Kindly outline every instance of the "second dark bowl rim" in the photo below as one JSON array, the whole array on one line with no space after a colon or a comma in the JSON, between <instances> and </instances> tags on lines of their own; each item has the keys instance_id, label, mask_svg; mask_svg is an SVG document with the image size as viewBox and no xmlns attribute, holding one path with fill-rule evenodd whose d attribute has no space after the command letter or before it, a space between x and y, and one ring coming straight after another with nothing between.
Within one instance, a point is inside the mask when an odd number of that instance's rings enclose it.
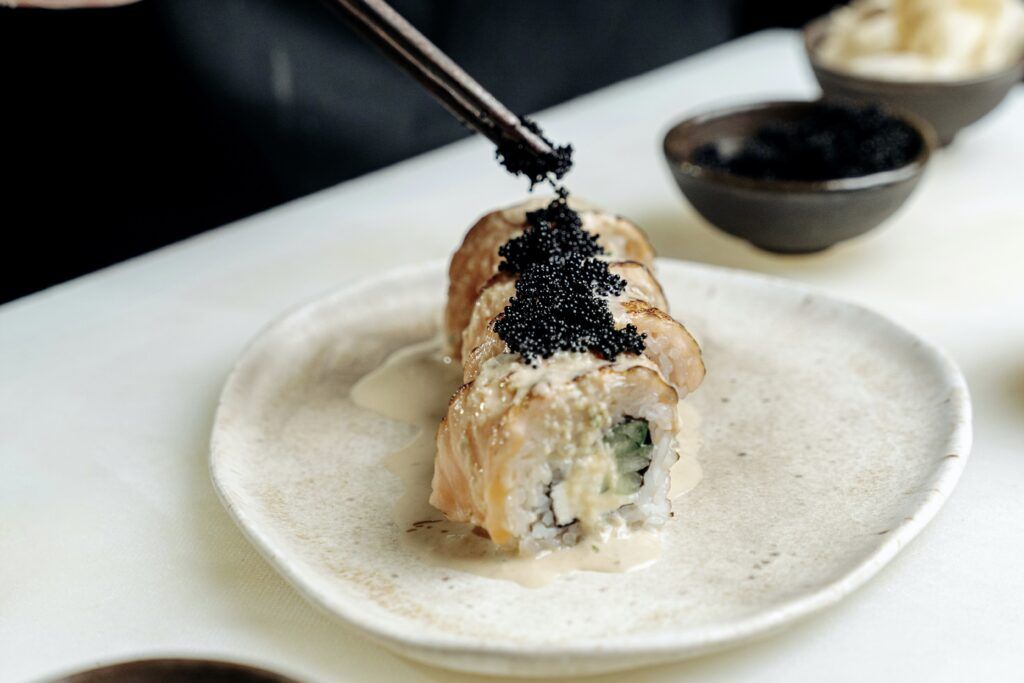
<instances>
[{"instance_id":1,"label":"second dark bowl rim","mask_svg":"<svg viewBox=\"0 0 1024 683\"><path fill-rule=\"evenodd\" d=\"M816 41L824 36L831 15L825 14L810 21L802 27L801 32L803 45L807 58L814 70L824 72L835 78L844 80L872 90L898 89L902 91L928 91L945 90L950 91L958 88L998 81L1010 77L1020 71L1024 71L1024 49L1015 61L997 70L985 72L965 78L924 80L872 78L834 68L821 61L818 56ZM1013 79L1019 80L1019 75Z\"/></svg>"},{"instance_id":2,"label":"second dark bowl rim","mask_svg":"<svg viewBox=\"0 0 1024 683\"><path fill-rule=\"evenodd\" d=\"M669 139L684 127L695 127L717 119L745 112L767 110L794 106L811 107L838 100L821 98L813 100L770 100L724 105L696 113L672 125L665 134L663 140L663 153L672 168L691 177L718 184L765 192L811 193L818 194L829 192L849 192L887 186L915 177L922 173L936 144L935 134L931 126L918 117L902 109L882 104L873 104L885 113L899 119L910 126L921 138L921 147L917 154L905 164L896 168L860 176L819 180L788 180L751 178L713 169L694 163L688 159L679 159L669 151Z\"/></svg>"},{"instance_id":3,"label":"second dark bowl rim","mask_svg":"<svg viewBox=\"0 0 1024 683\"><path fill-rule=\"evenodd\" d=\"M178 669L191 674L200 671L215 670L233 675L239 674L262 680L280 683L299 683L288 676L265 668L259 665L224 659L216 659L204 656L172 655L164 656L157 655L134 659L117 659L104 663L99 663L87 669L77 670L46 680L50 683L71 683L75 682L117 680L118 675L129 675L134 680L138 678L138 674L157 669Z\"/></svg>"}]
</instances>

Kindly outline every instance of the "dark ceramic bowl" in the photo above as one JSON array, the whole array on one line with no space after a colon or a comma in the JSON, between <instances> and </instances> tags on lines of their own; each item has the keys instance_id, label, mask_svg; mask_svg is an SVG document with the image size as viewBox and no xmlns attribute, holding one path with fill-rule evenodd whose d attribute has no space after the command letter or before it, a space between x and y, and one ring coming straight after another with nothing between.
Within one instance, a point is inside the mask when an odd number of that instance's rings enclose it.
<instances>
[{"instance_id":1,"label":"dark ceramic bowl","mask_svg":"<svg viewBox=\"0 0 1024 683\"><path fill-rule=\"evenodd\" d=\"M194 659L180 659L174 658L127 661L69 675L52 681L52 683L298 683L292 679L261 669L245 665L221 661Z\"/></svg>"},{"instance_id":2,"label":"dark ceramic bowl","mask_svg":"<svg viewBox=\"0 0 1024 683\"><path fill-rule=\"evenodd\" d=\"M825 96L879 102L913 113L929 122L935 129L940 145L947 146L961 129L977 121L997 107L1016 83L1020 82L1024 73L1024 55L1014 64L998 71L967 79L935 81L891 81L871 79L835 70L822 64L817 57L817 49L826 34L828 19L827 15L811 22L803 30L805 50L815 76Z\"/></svg>"},{"instance_id":3,"label":"dark ceramic bowl","mask_svg":"<svg viewBox=\"0 0 1024 683\"><path fill-rule=\"evenodd\" d=\"M823 250L839 242L863 234L880 224L901 206L916 186L926 165L934 138L930 128L911 114L886 112L901 119L917 132L921 139L920 151L910 162L893 170L857 177L817 181L789 180L764 180L740 176L702 166L693 161L693 152L703 144L745 139L767 123L799 119L820 102L792 101L760 103L716 110L693 117L675 125L664 137L664 153L677 183L685 196L701 215L719 229L747 240L759 248L778 253L809 253Z\"/></svg>"}]
</instances>

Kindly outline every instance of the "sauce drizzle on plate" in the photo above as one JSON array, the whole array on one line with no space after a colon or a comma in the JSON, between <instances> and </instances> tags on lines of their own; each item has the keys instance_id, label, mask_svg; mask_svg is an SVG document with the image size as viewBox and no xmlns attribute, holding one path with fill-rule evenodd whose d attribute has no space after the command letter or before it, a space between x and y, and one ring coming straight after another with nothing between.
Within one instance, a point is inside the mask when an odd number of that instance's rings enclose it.
<instances>
[{"instance_id":1,"label":"sauce drizzle on plate","mask_svg":"<svg viewBox=\"0 0 1024 683\"><path fill-rule=\"evenodd\" d=\"M527 587L543 586L559 577L579 571L622 572L644 568L661 556L661 540L655 531L638 531L606 539L584 539L574 547L548 552L535 557L521 556L496 546L472 524L450 522L428 503L436 449L435 438L437 425L444 415L450 397L462 383L461 366L442 355L440 340L434 339L397 350L380 366L366 375L353 387L350 397L356 405L395 420L417 426L421 430L411 442L385 457L385 467L402 481L403 493L395 503L393 514L401 545L430 564L491 578L512 581ZM701 477L696 455L700 445L699 416L690 405L682 403L680 415L687 429L678 435L680 450L684 455L672 468L672 499L692 489Z\"/></svg>"}]
</instances>

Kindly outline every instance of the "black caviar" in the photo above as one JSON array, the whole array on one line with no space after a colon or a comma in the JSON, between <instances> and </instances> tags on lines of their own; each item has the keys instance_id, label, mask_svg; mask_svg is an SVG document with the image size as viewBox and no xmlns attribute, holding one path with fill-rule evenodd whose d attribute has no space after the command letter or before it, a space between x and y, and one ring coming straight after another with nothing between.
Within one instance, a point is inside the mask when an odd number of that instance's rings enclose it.
<instances>
[{"instance_id":1,"label":"black caviar","mask_svg":"<svg viewBox=\"0 0 1024 683\"><path fill-rule=\"evenodd\" d=\"M496 158L512 175L522 175L530 179L531 190L535 184L551 179L560 180L572 168L572 145L557 146L544 136L538 125L527 117L520 117L524 126L544 140L553 150L552 154L539 157L532 151L519 142L506 139L497 145Z\"/></svg>"},{"instance_id":2,"label":"black caviar","mask_svg":"<svg viewBox=\"0 0 1024 683\"><path fill-rule=\"evenodd\" d=\"M519 353L530 364L537 358L548 358L558 351L593 352L610 361L625 352L640 354L645 349L644 336L631 324L617 330L606 297L621 294L626 281L609 271L607 263L596 258L604 253L595 236L584 230L579 214L568 206L568 191L556 185L557 197L547 206L526 214L527 225L522 235L511 239L500 248L500 271L518 276L515 295L494 323L494 330L513 352ZM572 168L572 145L556 146L549 141L534 122L523 117L523 124L549 144L554 153L539 157L519 143L508 141L498 145L496 156L510 173L527 176L532 185L546 181L554 185Z\"/></svg>"},{"instance_id":3,"label":"black caviar","mask_svg":"<svg viewBox=\"0 0 1024 683\"><path fill-rule=\"evenodd\" d=\"M568 193L562 188L557 198L547 206L527 214L528 228L523 234L510 240L499 249L499 255L504 258L499 267L500 271L512 274L522 272L532 265L541 264L558 257L574 255L584 258L604 254L594 235L582 229L582 224L579 214L570 208L566 200Z\"/></svg>"},{"instance_id":4,"label":"black caviar","mask_svg":"<svg viewBox=\"0 0 1024 683\"><path fill-rule=\"evenodd\" d=\"M700 146L693 152L692 161L701 166L751 178L785 180L822 180L854 177L895 169L911 161L921 151L922 139L912 127L875 106L857 106L826 103L812 107L806 116L790 121L781 121L763 125L735 151L725 151L720 143L710 143Z\"/></svg>"},{"instance_id":5,"label":"black caviar","mask_svg":"<svg viewBox=\"0 0 1024 683\"><path fill-rule=\"evenodd\" d=\"M594 257L605 253L594 237L583 229L579 215L568 206L566 190L560 188L557 196L547 207L527 213L527 226L523 234L507 242L498 252L506 259L500 265L501 271L517 274L516 293L494 324L495 331L513 352L520 353L527 362L549 357L559 351L592 352L612 361L621 353L640 353L645 349L644 338L631 323L617 330L606 297L620 294L625 288L625 281L609 271L607 263Z\"/></svg>"}]
</instances>

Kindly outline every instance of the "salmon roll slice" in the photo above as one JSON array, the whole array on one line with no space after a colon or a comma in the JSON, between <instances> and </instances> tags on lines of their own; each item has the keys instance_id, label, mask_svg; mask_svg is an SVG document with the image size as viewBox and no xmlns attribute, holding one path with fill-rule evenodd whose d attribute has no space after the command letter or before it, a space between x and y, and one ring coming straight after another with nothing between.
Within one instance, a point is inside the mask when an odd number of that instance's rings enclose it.
<instances>
[{"instance_id":1,"label":"salmon roll slice","mask_svg":"<svg viewBox=\"0 0 1024 683\"><path fill-rule=\"evenodd\" d=\"M700 347L694 338L683 325L661 310L641 301L611 299L609 305L617 327L623 327L627 324L633 324L640 333L645 335L645 348L643 353L658 369L662 376L678 393L681 398L696 390L706 374ZM495 333L493 326L497 316L484 329L478 344L468 353L464 354L463 369L465 382L471 382L476 378L487 361L509 351L507 344Z\"/></svg>"},{"instance_id":2,"label":"salmon roll slice","mask_svg":"<svg viewBox=\"0 0 1024 683\"><path fill-rule=\"evenodd\" d=\"M610 308L618 326L632 323L645 338L645 347L644 355L657 365L663 376L677 391L681 399L696 390L704 379L706 371L700 346L685 326L662 310L641 300L612 301Z\"/></svg>"},{"instance_id":3,"label":"salmon roll slice","mask_svg":"<svg viewBox=\"0 0 1024 683\"><path fill-rule=\"evenodd\" d=\"M462 361L464 365L473 350L483 342L486 331L492 320L504 310L515 293L515 277L506 273L497 273L488 283L480 293L474 305L470 319L462 334ZM623 279L626 284L622 297L644 302L656 308L667 310L667 303L660 285L646 266L636 261L614 261L609 263L609 271Z\"/></svg>"},{"instance_id":4,"label":"salmon roll slice","mask_svg":"<svg viewBox=\"0 0 1024 683\"><path fill-rule=\"evenodd\" d=\"M641 356L625 353L612 363L590 353L560 352L532 367L509 353L485 362L477 378L457 391L437 432L437 450L430 503L452 520L471 523L485 529L494 543L529 554L575 544L583 537L606 537L640 528L657 528L669 518L669 470L677 460L677 394L652 363Z\"/></svg>"},{"instance_id":5,"label":"salmon roll slice","mask_svg":"<svg viewBox=\"0 0 1024 683\"><path fill-rule=\"evenodd\" d=\"M458 358L461 353L462 332L469 322L477 296L487 283L498 271L501 260L499 249L510 240L522 234L527 225L527 213L541 209L551 202L551 197L541 197L485 215L471 228L450 261L448 295L444 318L445 339L453 357ZM598 243L609 256L619 259L636 261L649 268L653 268L654 252L646 236L636 225L625 219L596 209L584 202L569 198L569 206L579 212L583 229L597 237Z\"/></svg>"}]
</instances>

